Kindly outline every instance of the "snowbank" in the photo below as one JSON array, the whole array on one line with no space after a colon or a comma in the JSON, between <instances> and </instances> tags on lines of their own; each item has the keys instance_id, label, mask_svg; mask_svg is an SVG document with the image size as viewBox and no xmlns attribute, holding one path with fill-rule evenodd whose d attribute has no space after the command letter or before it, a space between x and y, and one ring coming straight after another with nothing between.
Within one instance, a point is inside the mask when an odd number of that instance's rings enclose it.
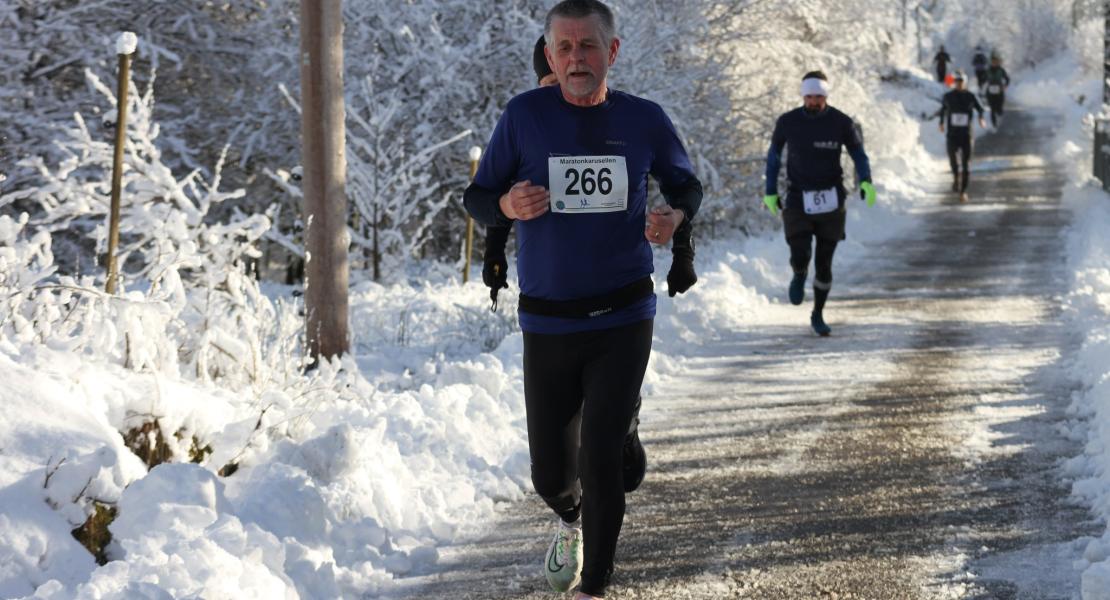
<instances>
[{"instance_id":1,"label":"snowbank","mask_svg":"<svg viewBox=\"0 0 1110 600\"><path fill-rule=\"evenodd\" d=\"M1073 57L1062 57L1042 65L1034 72L1026 73L1012 94L1022 105L1050 107L1065 117L1051 155L1069 170L1068 182L1063 191L1064 201L1076 215L1068 241L1068 270L1072 274L1071 289L1067 299L1068 314L1084 341L1073 368L1074 375L1084 388L1074 393L1068 412L1072 420L1061 428L1061 434L1086 443L1084 454L1068 460L1064 466L1065 475L1074 479L1073 492L1091 506L1097 517L1110 522L1110 318L1110 241L1105 234L1110 226L1110 198L1091 174L1092 113L1096 112L1101 90L1099 78L1086 74ZM1083 600L1105 600L1110 598L1110 534L1109 530L1101 539L1091 540L1076 567L1082 571L1081 591Z\"/></svg>"}]
</instances>

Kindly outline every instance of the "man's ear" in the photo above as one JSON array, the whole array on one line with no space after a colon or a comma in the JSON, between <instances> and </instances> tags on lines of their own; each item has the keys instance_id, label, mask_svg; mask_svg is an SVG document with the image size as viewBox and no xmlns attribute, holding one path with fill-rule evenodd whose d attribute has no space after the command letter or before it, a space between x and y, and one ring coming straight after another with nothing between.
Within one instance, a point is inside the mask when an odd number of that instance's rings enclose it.
<instances>
[{"instance_id":1,"label":"man's ear","mask_svg":"<svg viewBox=\"0 0 1110 600\"><path fill-rule=\"evenodd\" d=\"M544 48L544 52L548 65L552 72L556 74L555 63L549 46L545 45Z\"/></svg>"},{"instance_id":2,"label":"man's ear","mask_svg":"<svg viewBox=\"0 0 1110 600\"><path fill-rule=\"evenodd\" d=\"M609 53L609 58L608 62L609 66L613 65L617 57L619 51L620 43L620 38L614 37L610 44Z\"/></svg>"}]
</instances>

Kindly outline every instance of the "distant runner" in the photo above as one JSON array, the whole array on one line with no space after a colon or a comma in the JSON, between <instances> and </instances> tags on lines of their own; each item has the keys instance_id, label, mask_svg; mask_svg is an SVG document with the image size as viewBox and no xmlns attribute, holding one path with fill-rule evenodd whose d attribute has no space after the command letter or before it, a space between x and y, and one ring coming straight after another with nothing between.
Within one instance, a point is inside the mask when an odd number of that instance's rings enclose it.
<instances>
[{"instance_id":1,"label":"distant runner","mask_svg":"<svg viewBox=\"0 0 1110 600\"><path fill-rule=\"evenodd\" d=\"M977 80L977 91L983 94L988 68L988 58L982 45L977 45L972 60L972 64Z\"/></svg>"},{"instance_id":2,"label":"distant runner","mask_svg":"<svg viewBox=\"0 0 1110 600\"><path fill-rule=\"evenodd\" d=\"M802 304L814 237L816 241L814 292L815 300L810 322L814 332L821 336L829 336L832 330L823 320L823 310L832 286L832 262L837 243L845 238L846 196L840 159L842 148L846 148L855 165L861 196L872 207L876 196L860 130L851 118L827 104L829 86L824 72L814 71L804 75L801 87L804 106L784 114L777 119L767 160L765 204L774 215L782 206L785 236L790 249L790 261L794 274L789 289L789 301L796 306ZM785 204L780 203L777 187L784 145L788 150L787 167L788 189Z\"/></svg>"},{"instance_id":3,"label":"distant runner","mask_svg":"<svg viewBox=\"0 0 1110 600\"><path fill-rule=\"evenodd\" d=\"M985 129L984 110L975 95L966 89L966 74L961 70L957 70L954 76L956 89L945 94L942 101L939 128L942 133L947 130L947 150L953 177L952 192L959 192L960 202L968 202L967 190L970 176L969 165L973 145L971 127L972 112L977 112L980 126ZM961 159L957 161L957 154Z\"/></svg>"},{"instance_id":4,"label":"distant runner","mask_svg":"<svg viewBox=\"0 0 1110 600\"><path fill-rule=\"evenodd\" d=\"M987 82L986 93L987 101L991 111L991 121L993 127L998 128L1004 112L1005 92L1011 81L1009 75L1002 66L1002 61L998 53L993 53L990 60L991 65L987 72Z\"/></svg>"},{"instance_id":5,"label":"distant runner","mask_svg":"<svg viewBox=\"0 0 1110 600\"><path fill-rule=\"evenodd\" d=\"M946 51L944 45L941 45L938 52L933 59L935 65L937 81L943 83L945 82L947 70L947 65L953 61L950 56Z\"/></svg>"}]
</instances>

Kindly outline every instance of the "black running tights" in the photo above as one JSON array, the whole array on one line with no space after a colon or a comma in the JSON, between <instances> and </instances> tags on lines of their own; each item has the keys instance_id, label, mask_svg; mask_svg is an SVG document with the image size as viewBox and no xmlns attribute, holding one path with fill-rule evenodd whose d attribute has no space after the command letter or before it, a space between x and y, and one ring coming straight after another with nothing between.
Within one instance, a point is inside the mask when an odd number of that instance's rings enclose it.
<instances>
[{"instance_id":1,"label":"black running tights","mask_svg":"<svg viewBox=\"0 0 1110 600\"><path fill-rule=\"evenodd\" d=\"M834 253L839 241L823 239L807 232L795 235L787 240L791 253L790 263L795 273L803 273L807 271L812 252L812 238L816 236L816 252L814 257L815 275L813 286L815 298L814 310L819 313L822 311L832 286L832 265Z\"/></svg>"},{"instance_id":2,"label":"black running tights","mask_svg":"<svg viewBox=\"0 0 1110 600\"><path fill-rule=\"evenodd\" d=\"M1002 94L987 94L987 100L991 113L992 126L997 126L998 117L1002 116L1004 112L1004 104L1005 96Z\"/></svg>"},{"instance_id":3,"label":"black running tights","mask_svg":"<svg viewBox=\"0 0 1110 600\"><path fill-rule=\"evenodd\" d=\"M603 595L612 570L617 541L626 509L622 478L622 448L637 402L651 349L653 323L651 319L616 328L560 335L523 333L524 387L532 478L536 491L564 521L575 521L580 509L583 523L584 563L580 591L593 595Z\"/></svg>"},{"instance_id":4,"label":"black running tights","mask_svg":"<svg viewBox=\"0 0 1110 600\"><path fill-rule=\"evenodd\" d=\"M969 180L969 164L972 148L972 141L970 135L964 136L949 136L947 139L947 151L954 180L959 184L959 191L964 193L967 189ZM957 153L961 154L957 161Z\"/></svg>"}]
</instances>

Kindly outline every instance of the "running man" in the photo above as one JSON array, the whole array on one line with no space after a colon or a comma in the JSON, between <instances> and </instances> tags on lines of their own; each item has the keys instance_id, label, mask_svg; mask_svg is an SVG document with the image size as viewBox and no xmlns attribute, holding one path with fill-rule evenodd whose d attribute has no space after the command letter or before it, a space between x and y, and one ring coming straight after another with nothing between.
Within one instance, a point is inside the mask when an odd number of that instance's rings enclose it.
<instances>
[{"instance_id":1,"label":"running man","mask_svg":"<svg viewBox=\"0 0 1110 600\"><path fill-rule=\"evenodd\" d=\"M947 65L952 62L950 55L946 51L945 47L942 43L939 48L939 50L932 61L935 63L936 74L938 82L944 83L946 78L947 70Z\"/></svg>"},{"instance_id":2,"label":"running man","mask_svg":"<svg viewBox=\"0 0 1110 600\"><path fill-rule=\"evenodd\" d=\"M499 289L507 288L507 269L506 248L511 226L488 226L482 275L485 285L490 288L492 307L495 311ZM672 242L673 262L667 277L669 296L687 291L697 280L693 265L694 252L689 221L684 221L674 235ZM623 484L626 492L636 491L646 475L646 453L638 436L639 414L642 401L638 399L624 444L622 456ZM533 64L538 86L558 85L558 81L547 62L544 50L546 46L544 38L541 34L534 47Z\"/></svg>"},{"instance_id":3,"label":"running man","mask_svg":"<svg viewBox=\"0 0 1110 600\"><path fill-rule=\"evenodd\" d=\"M1004 111L1005 92L1011 81L1006 71L1002 66L1001 58L997 53L993 53L990 60L991 65L987 72L987 81L986 94L987 102L991 112L991 122L993 127L997 128Z\"/></svg>"},{"instance_id":4,"label":"running man","mask_svg":"<svg viewBox=\"0 0 1110 600\"><path fill-rule=\"evenodd\" d=\"M960 202L968 202L967 188L969 181L969 164L973 146L971 128L972 111L977 111L980 127L985 128L984 109L974 94L967 90L965 73L958 69L955 74L955 89L945 94L942 100L939 128L943 134L947 127L947 151L953 176L952 192L960 192Z\"/></svg>"},{"instance_id":5,"label":"running man","mask_svg":"<svg viewBox=\"0 0 1110 600\"><path fill-rule=\"evenodd\" d=\"M819 70L804 75L801 87L804 105L779 117L776 123L767 160L764 203L774 215L781 206L786 240L790 249L790 263L794 273L789 289L789 301L796 306L802 304L814 237L816 241L814 292L815 299L810 326L820 336L829 336L832 330L823 320L823 312L832 284L832 262L837 243L845 238L846 196L840 159L842 148L846 148L855 165L861 196L870 208L876 202L876 192L871 180L869 160L864 150L861 130L850 117L827 104L829 89L826 75ZM780 202L777 190L783 145L788 149L787 168L788 190L784 204Z\"/></svg>"},{"instance_id":6,"label":"running man","mask_svg":"<svg viewBox=\"0 0 1110 600\"><path fill-rule=\"evenodd\" d=\"M977 45L972 60L972 64L977 80L977 90L982 93L985 85L988 67L988 58L982 45Z\"/></svg>"},{"instance_id":7,"label":"running man","mask_svg":"<svg viewBox=\"0 0 1110 600\"><path fill-rule=\"evenodd\" d=\"M603 598L608 585L625 510L621 454L650 354L656 300L652 284L652 252L649 243L667 244L681 222L694 218L703 193L688 156L670 120L657 104L607 87L607 72L618 56L620 44L611 10L598 0L564 0L551 9L545 21L546 56L560 84L528 91L512 99L501 117L464 200L468 211L483 225L509 225L517 220L521 328L524 336L524 388L533 485L558 518L557 530L543 562L547 580L556 591L568 591L580 582L576 600ZM655 176L668 206L647 210L647 176Z\"/></svg>"}]
</instances>

